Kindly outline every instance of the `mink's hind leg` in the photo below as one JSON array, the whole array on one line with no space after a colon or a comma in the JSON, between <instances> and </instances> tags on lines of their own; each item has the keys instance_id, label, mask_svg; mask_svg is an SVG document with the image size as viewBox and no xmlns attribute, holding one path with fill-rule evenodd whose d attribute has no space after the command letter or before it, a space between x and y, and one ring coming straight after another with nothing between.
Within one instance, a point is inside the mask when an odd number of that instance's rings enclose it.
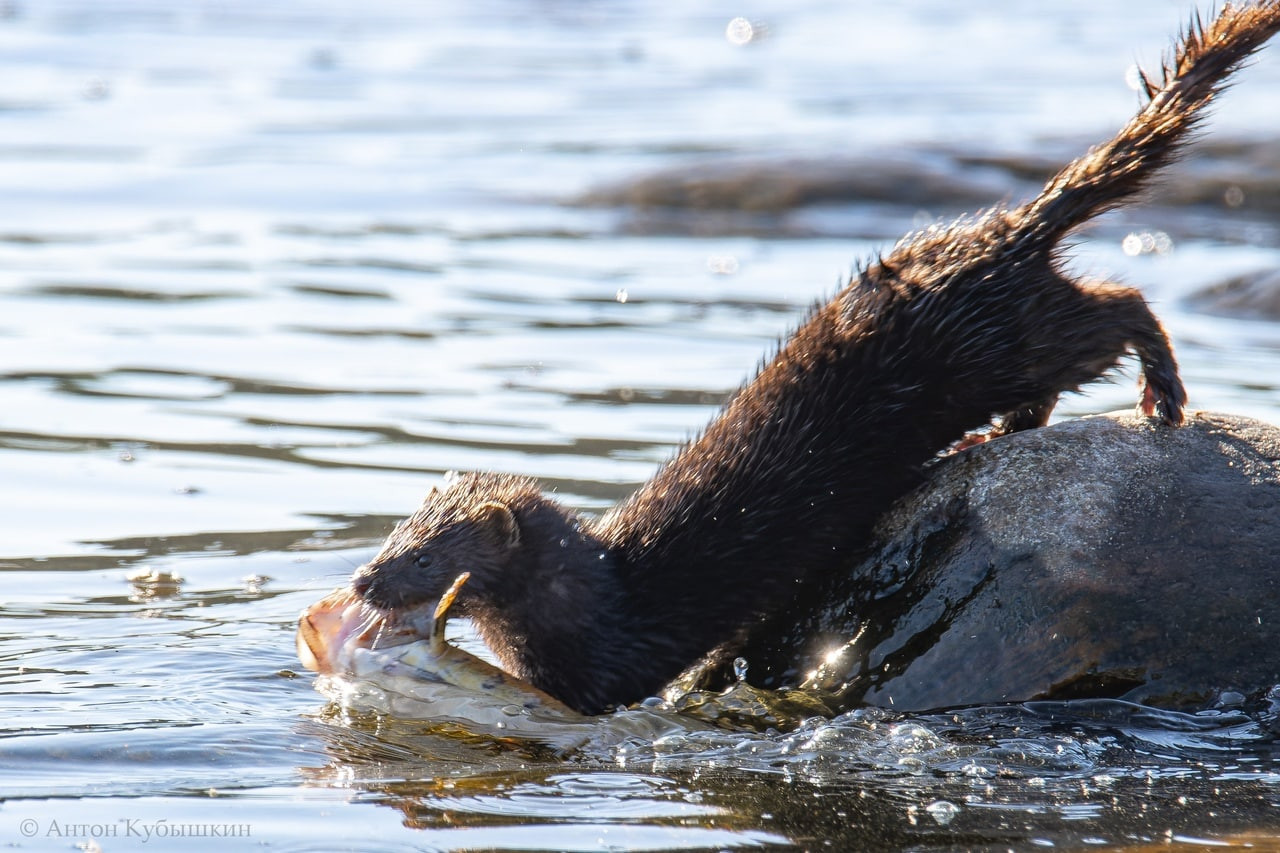
<instances>
[{"instance_id":1,"label":"mink's hind leg","mask_svg":"<svg viewBox=\"0 0 1280 853\"><path fill-rule=\"evenodd\" d=\"M955 453L986 442L995 438L1016 432L1046 426L1057 401L1057 394L1046 400L1025 405L1004 414L991 426L968 432L960 439L947 448L946 453Z\"/></svg>"},{"instance_id":2,"label":"mink's hind leg","mask_svg":"<svg viewBox=\"0 0 1280 853\"><path fill-rule=\"evenodd\" d=\"M994 435L1006 435L1016 432L1045 426L1057 402L1057 394L1046 400L1025 405L1007 413L1002 416L993 431Z\"/></svg>"},{"instance_id":3,"label":"mink's hind leg","mask_svg":"<svg viewBox=\"0 0 1280 853\"><path fill-rule=\"evenodd\" d=\"M1149 318L1154 325L1154 333L1143 339L1135 339L1133 346L1141 360L1143 373L1142 394L1139 405L1145 415L1150 416L1157 414L1167 423L1174 426L1182 425L1184 418L1183 411L1187 397L1170 344L1162 326L1152 314Z\"/></svg>"},{"instance_id":4,"label":"mink's hind leg","mask_svg":"<svg viewBox=\"0 0 1280 853\"><path fill-rule=\"evenodd\" d=\"M1186 394L1178 372L1178 368L1167 333L1137 289L1108 282L1077 283L1082 291L1096 301L1098 310L1106 317L1107 324L1124 335L1124 348L1130 348L1138 355L1142 368L1140 410L1147 416L1159 415L1166 423L1175 426L1182 425Z\"/></svg>"}]
</instances>

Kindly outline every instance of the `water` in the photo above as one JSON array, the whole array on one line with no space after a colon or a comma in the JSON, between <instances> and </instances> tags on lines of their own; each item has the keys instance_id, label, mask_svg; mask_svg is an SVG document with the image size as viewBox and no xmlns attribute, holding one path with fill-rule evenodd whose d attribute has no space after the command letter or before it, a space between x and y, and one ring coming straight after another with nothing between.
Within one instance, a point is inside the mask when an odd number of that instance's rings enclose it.
<instances>
[{"instance_id":1,"label":"water","mask_svg":"<svg viewBox=\"0 0 1280 853\"><path fill-rule=\"evenodd\" d=\"M642 710L588 726L585 748L569 756L530 743L501 744L418 723L344 717L327 710L293 656L297 612L343 579L445 470L482 469L530 473L583 510L603 509L647 476L786 331L860 259L917 224L1030 189L1012 165L1060 161L1110 133L1137 104L1124 75L1136 57L1151 65L1187 12L1182 2L960 5L919 1L869 9L823 0L789 4L480 3L11 0L0 4L0 561L5 591L0 616L0 840L28 849L225 848L228 834L279 849L697 849L747 846L973 848L1215 842L1277 844L1280 794L1270 717L1162 715L1118 705L986 709L905 719L870 710L782 735L721 732ZM1142 285L1171 329L1195 405L1280 421L1280 331L1274 323L1190 313L1180 299L1227 276L1280 265L1280 231L1265 188L1280 123L1276 44L1221 101L1204 151L1180 181L1216 201L1247 177L1244 204L1152 205L1106 221L1081 240L1074 264ZM740 162L869 158L941 173L949 204L831 203L739 217L708 210L666 214L561 203L655 170ZM1134 397L1130 375L1063 402L1060 417L1130 406ZM1126 255L1126 235L1168 234L1172 251ZM724 33L740 15L765 35L739 48Z\"/></svg>"}]
</instances>

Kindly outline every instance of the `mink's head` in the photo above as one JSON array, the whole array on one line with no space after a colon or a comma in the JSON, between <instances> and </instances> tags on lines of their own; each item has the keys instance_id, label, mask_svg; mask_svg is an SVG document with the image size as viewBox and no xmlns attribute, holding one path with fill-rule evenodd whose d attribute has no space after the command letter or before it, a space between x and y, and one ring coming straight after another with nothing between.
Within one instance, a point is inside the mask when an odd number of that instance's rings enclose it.
<instances>
[{"instance_id":1,"label":"mink's head","mask_svg":"<svg viewBox=\"0 0 1280 853\"><path fill-rule=\"evenodd\" d=\"M538 572L539 556L548 541L558 542L577 529L577 520L541 493L533 482L524 478L486 474L451 475L444 486L430 491L420 508L397 526L373 560L357 569L351 582L354 591L372 605L391 610L433 606L457 576L467 571L472 575L461 591L455 608L458 615L474 615L477 609L501 608L519 600Z\"/></svg>"}]
</instances>

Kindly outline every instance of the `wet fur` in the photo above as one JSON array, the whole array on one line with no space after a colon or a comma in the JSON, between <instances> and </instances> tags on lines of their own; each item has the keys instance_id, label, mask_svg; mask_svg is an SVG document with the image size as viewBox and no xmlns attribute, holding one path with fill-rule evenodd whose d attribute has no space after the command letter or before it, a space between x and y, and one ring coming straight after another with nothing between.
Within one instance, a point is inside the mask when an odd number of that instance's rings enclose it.
<instances>
[{"instance_id":1,"label":"wet fur","mask_svg":"<svg viewBox=\"0 0 1280 853\"><path fill-rule=\"evenodd\" d=\"M847 562L882 510L920 481L922 467L941 450L997 417L997 434L1042 425L1060 394L1100 377L1131 349L1140 359L1144 383L1139 406L1171 425L1181 424L1185 395L1166 334L1136 289L1108 282L1072 280L1061 273L1058 254L1064 237L1091 218L1133 199L1179 151L1224 80L1280 27L1280 3L1228 7L1206 27L1196 22L1184 33L1159 82L1146 82L1148 103L1114 138L1066 166L1033 201L909 235L813 312L706 429L624 502L598 520L582 519L549 500L527 478L466 474L432 495L353 579L354 589L378 607L401 608L432 604L459 572L473 573L456 606L469 617L507 670L583 711L595 712L652 695L681 670L802 590L807 575Z\"/></svg>"}]
</instances>

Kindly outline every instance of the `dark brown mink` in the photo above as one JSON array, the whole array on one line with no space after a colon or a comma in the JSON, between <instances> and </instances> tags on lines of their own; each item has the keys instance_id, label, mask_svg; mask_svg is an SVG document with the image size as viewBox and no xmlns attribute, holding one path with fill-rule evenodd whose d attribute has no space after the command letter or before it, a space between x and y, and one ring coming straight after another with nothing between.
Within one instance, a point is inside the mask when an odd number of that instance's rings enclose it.
<instances>
[{"instance_id":1,"label":"dark brown mink","mask_svg":"<svg viewBox=\"0 0 1280 853\"><path fill-rule=\"evenodd\" d=\"M472 573L456 602L507 670L585 712L597 712L653 695L682 670L799 591L810 574L845 563L857 550L879 513L921 480L923 466L959 438L997 417L996 433L1043 425L1059 395L1101 376L1131 349L1142 362L1141 410L1180 425L1186 398L1167 336L1137 290L1110 282L1069 280L1058 267L1063 238L1094 216L1129 201L1176 155L1226 78L1280 27L1280 1L1262 4L1227 6L1208 26L1196 21L1180 38L1158 81L1144 80L1148 102L1117 135L1062 169L1033 200L909 235L810 315L707 427L626 500L598 519L581 517L544 496L532 480L508 475L465 474L430 492L421 508L398 526L379 553L353 576L352 587L371 604L391 610L432 605L457 574Z\"/></svg>"}]
</instances>

